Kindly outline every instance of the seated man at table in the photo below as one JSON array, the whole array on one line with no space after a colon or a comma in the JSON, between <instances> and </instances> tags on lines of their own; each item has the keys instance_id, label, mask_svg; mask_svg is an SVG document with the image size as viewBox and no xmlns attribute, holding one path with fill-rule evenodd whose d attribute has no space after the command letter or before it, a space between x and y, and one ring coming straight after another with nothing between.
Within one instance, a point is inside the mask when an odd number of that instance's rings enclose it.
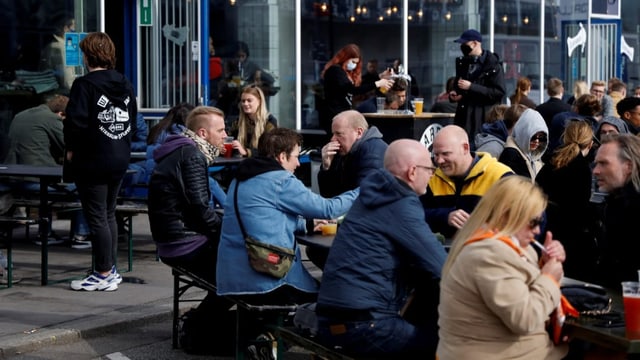
<instances>
[{"instance_id":1,"label":"seated man at table","mask_svg":"<svg viewBox=\"0 0 640 360\"><path fill-rule=\"evenodd\" d=\"M416 140L400 139L391 143L384 156L384 169L375 170L362 182L360 194L342 223L331 248L323 274L316 309L319 321L318 335L322 342L332 347L341 347L348 355L405 358L433 358L438 340L437 327L438 284L446 255L444 248L425 222L418 196L423 194L435 169L428 150ZM402 314L409 298L414 300L404 318ZM409 294L410 288L415 288L414 295Z\"/></svg>"},{"instance_id":2,"label":"seated man at table","mask_svg":"<svg viewBox=\"0 0 640 360\"><path fill-rule=\"evenodd\" d=\"M318 183L320 194L326 198L334 197L346 191L356 189L367 175L377 169L383 168L383 161L384 153L388 146L377 127L370 127L362 114L353 110L347 110L335 116L332 123L332 129L333 135L330 142L321 149L322 163L318 176ZM306 252L311 262L322 269L326 260L327 251L309 247Z\"/></svg>"},{"instance_id":3,"label":"seated man at table","mask_svg":"<svg viewBox=\"0 0 640 360\"><path fill-rule=\"evenodd\" d=\"M395 110L404 110L406 102L408 101L407 96L407 89L408 85L406 79L399 78L395 80L393 86L388 90L386 94L382 95L377 95L377 97L385 96L388 101L393 95L397 96L397 106L389 108ZM375 96L364 101L357 106L356 110L362 113L377 113L377 100ZM409 102L408 106L408 110L413 111L413 108Z\"/></svg>"},{"instance_id":4,"label":"seated man at table","mask_svg":"<svg viewBox=\"0 0 640 360\"><path fill-rule=\"evenodd\" d=\"M504 176L513 174L512 170L507 166L499 162L487 153L471 151L468 136L464 129L456 125L447 125L434 138L433 149L434 163L438 168L429 182L426 194L421 196L421 200L424 207L426 221L434 232L442 234L446 238L451 238L464 224L484 193L498 180Z\"/></svg>"},{"instance_id":5,"label":"seated man at table","mask_svg":"<svg viewBox=\"0 0 640 360\"><path fill-rule=\"evenodd\" d=\"M305 219L327 219L336 218L348 211L359 191L352 190L328 200L311 191L293 173L300 164L298 159L302 142L302 136L291 129L277 128L260 136L258 147L259 156L248 158L239 165L236 178L232 181L228 193L217 260L217 290L219 295L243 296L251 304L284 304L314 302L318 288L317 282L303 266L300 248L296 245L294 232L308 229ZM281 279L255 270L249 262L245 240L247 236L272 245L295 250L295 258L291 267ZM313 227L309 220L309 231Z\"/></svg>"},{"instance_id":6,"label":"seated man at table","mask_svg":"<svg viewBox=\"0 0 640 360\"><path fill-rule=\"evenodd\" d=\"M52 166L61 165L65 147L63 131L63 122L66 116L65 111L69 98L63 95L54 94L47 96L44 104L24 110L16 115L11 123L9 130L9 136L11 143L5 162L9 164L20 164L40 166ZM78 249L91 248L91 243L87 238L89 231L88 225L81 210L72 212L72 235L71 246ZM21 192L25 192L37 196L40 190L39 180L35 178L24 178L14 184L13 188ZM48 192L62 192L72 194L75 190L75 184L70 184L62 188L49 187ZM60 244L65 241L50 230L49 245ZM72 198L77 200L75 194ZM35 242L39 245L39 239Z\"/></svg>"},{"instance_id":7,"label":"seated man at table","mask_svg":"<svg viewBox=\"0 0 640 360\"><path fill-rule=\"evenodd\" d=\"M150 229L161 261L170 266L181 266L213 284L216 282L216 262L220 231L221 219L209 204L210 194L207 168L217 156L226 136L223 112L215 107L199 106L192 110L186 119L186 129L182 134L171 135L154 152L155 166L150 180L148 202ZM200 318L195 319L208 324L213 324L222 329L233 329L235 316L228 310L234 304L210 291L197 309ZM234 352L234 331L227 331L202 346L217 351L219 355L227 355ZM195 338L202 338L200 334L187 334L193 344Z\"/></svg>"}]
</instances>

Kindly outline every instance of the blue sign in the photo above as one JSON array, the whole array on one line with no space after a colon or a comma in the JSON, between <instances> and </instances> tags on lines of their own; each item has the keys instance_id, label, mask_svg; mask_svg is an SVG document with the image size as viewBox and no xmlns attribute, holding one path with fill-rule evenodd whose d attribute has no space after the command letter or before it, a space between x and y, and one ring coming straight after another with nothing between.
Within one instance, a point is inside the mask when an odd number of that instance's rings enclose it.
<instances>
[{"instance_id":1,"label":"blue sign","mask_svg":"<svg viewBox=\"0 0 640 360\"><path fill-rule=\"evenodd\" d=\"M83 66L83 61L80 48L79 46L79 42L86 37L87 33L81 33L69 32L64 34L66 66Z\"/></svg>"}]
</instances>

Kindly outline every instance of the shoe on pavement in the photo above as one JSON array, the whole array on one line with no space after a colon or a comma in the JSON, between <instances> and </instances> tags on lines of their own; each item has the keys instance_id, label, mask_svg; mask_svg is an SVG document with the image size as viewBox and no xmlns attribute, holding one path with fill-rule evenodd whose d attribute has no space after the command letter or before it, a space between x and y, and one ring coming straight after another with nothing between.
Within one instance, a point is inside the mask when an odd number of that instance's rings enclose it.
<instances>
[{"instance_id":1,"label":"shoe on pavement","mask_svg":"<svg viewBox=\"0 0 640 360\"><path fill-rule=\"evenodd\" d=\"M114 275L110 272L106 277L101 275L100 273L93 271L89 276L85 278L80 280L76 280L72 281L70 285L71 289L75 290L96 291L114 291L118 289L118 283Z\"/></svg>"},{"instance_id":2,"label":"shoe on pavement","mask_svg":"<svg viewBox=\"0 0 640 360\"><path fill-rule=\"evenodd\" d=\"M260 334L256 339L253 344L249 345L246 350L248 359L255 360L277 360L277 342L274 336L268 332L264 334Z\"/></svg>"},{"instance_id":3,"label":"shoe on pavement","mask_svg":"<svg viewBox=\"0 0 640 360\"><path fill-rule=\"evenodd\" d=\"M92 244L90 240L89 241L86 235L74 235L74 236L71 243L71 247L75 249L88 249L92 248Z\"/></svg>"},{"instance_id":4,"label":"shoe on pavement","mask_svg":"<svg viewBox=\"0 0 640 360\"><path fill-rule=\"evenodd\" d=\"M122 283L123 279L120 273L118 273L115 265L113 265L111 271L111 273L114 277L117 284L118 284Z\"/></svg>"},{"instance_id":5,"label":"shoe on pavement","mask_svg":"<svg viewBox=\"0 0 640 360\"><path fill-rule=\"evenodd\" d=\"M0 285L4 286L8 285L8 280L7 276L8 276L6 268L0 268ZM18 279L15 275L13 276L12 277L12 282L10 283L14 284L18 283L22 280L19 278Z\"/></svg>"},{"instance_id":6,"label":"shoe on pavement","mask_svg":"<svg viewBox=\"0 0 640 360\"><path fill-rule=\"evenodd\" d=\"M48 236L48 240L47 244L50 245L57 245L61 244L65 242L64 238L60 237L60 236L53 232L50 232ZM33 242L37 245L41 247L42 243L39 238Z\"/></svg>"}]
</instances>

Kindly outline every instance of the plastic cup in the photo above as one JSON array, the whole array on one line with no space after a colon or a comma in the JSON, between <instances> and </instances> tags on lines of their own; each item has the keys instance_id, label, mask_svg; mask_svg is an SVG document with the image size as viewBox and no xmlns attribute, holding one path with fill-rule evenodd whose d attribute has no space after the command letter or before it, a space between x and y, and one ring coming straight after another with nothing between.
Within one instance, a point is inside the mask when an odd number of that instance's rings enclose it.
<instances>
[{"instance_id":1,"label":"plastic cup","mask_svg":"<svg viewBox=\"0 0 640 360\"><path fill-rule=\"evenodd\" d=\"M228 137L225 139L224 146L225 150L224 157L227 158L231 158L233 153L233 145L232 143L234 139L233 137Z\"/></svg>"},{"instance_id":2,"label":"plastic cup","mask_svg":"<svg viewBox=\"0 0 640 360\"><path fill-rule=\"evenodd\" d=\"M424 99L422 98L415 98L414 101L414 106L415 114L417 115L422 114L423 110Z\"/></svg>"},{"instance_id":3,"label":"plastic cup","mask_svg":"<svg viewBox=\"0 0 640 360\"><path fill-rule=\"evenodd\" d=\"M624 307L625 326L628 338L640 338L640 282L622 282L622 287Z\"/></svg>"},{"instance_id":4,"label":"plastic cup","mask_svg":"<svg viewBox=\"0 0 640 360\"><path fill-rule=\"evenodd\" d=\"M382 113L384 110L385 103L386 99L383 97L378 97L376 98L377 106L377 111L378 113Z\"/></svg>"},{"instance_id":5,"label":"plastic cup","mask_svg":"<svg viewBox=\"0 0 640 360\"><path fill-rule=\"evenodd\" d=\"M335 235L337 231L337 222L332 220L325 224L321 227L321 231L323 236Z\"/></svg>"}]
</instances>

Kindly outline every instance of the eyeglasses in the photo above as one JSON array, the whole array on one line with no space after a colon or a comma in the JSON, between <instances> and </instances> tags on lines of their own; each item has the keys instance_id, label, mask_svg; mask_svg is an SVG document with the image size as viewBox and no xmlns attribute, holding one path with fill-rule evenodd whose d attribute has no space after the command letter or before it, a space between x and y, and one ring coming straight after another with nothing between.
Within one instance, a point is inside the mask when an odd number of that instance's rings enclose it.
<instances>
[{"instance_id":1,"label":"eyeglasses","mask_svg":"<svg viewBox=\"0 0 640 360\"><path fill-rule=\"evenodd\" d=\"M541 142L547 142L547 137L544 135L538 135L531 138L530 142L540 141Z\"/></svg>"},{"instance_id":2,"label":"eyeglasses","mask_svg":"<svg viewBox=\"0 0 640 360\"><path fill-rule=\"evenodd\" d=\"M533 229L539 226L543 223L543 219L542 217L538 217L531 220L530 221L528 225L530 229Z\"/></svg>"},{"instance_id":3,"label":"eyeglasses","mask_svg":"<svg viewBox=\"0 0 640 360\"><path fill-rule=\"evenodd\" d=\"M437 168L435 167L430 166L416 165L416 167L422 168L433 173L435 172Z\"/></svg>"}]
</instances>

